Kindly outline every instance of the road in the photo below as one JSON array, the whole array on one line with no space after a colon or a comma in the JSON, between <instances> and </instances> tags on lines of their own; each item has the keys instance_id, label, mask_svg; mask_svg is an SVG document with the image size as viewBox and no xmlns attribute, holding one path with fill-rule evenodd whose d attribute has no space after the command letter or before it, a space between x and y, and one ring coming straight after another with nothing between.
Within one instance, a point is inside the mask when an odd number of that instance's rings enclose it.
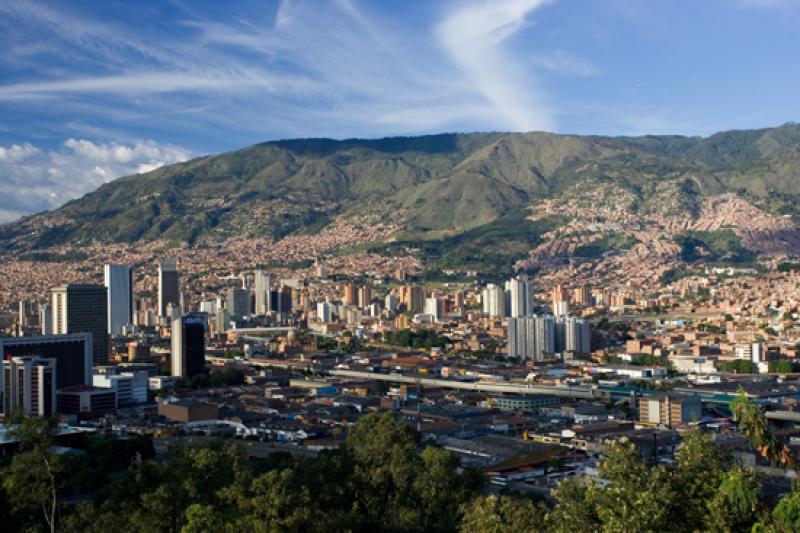
<instances>
[{"instance_id":1,"label":"road","mask_svg":"<svg viewBox=\"0 0 800 533\"><path fill-rule=\"evenodd\" d=\"M519 394L540 394L579 399L593 399L592 389L587 387L569 387L538 385L493 383L489 382L465 382L448 379L441 379L376 373L364 371L334 369L325 372L333 376L346 377L415 384L419 382L423 387L440 388L446 388L487 392L493 392Z\"/></svg>"}]
</instances>

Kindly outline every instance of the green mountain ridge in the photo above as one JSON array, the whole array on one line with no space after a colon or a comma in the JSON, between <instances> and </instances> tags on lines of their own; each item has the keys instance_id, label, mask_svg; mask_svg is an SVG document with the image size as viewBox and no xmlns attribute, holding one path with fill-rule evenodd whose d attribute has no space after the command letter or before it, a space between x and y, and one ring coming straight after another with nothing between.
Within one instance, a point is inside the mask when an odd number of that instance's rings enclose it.
<instances>
[{"instance_id":1,"label":"green mountain ridge","mask_svg":"<svg viewBox=\"0 0 800 533\"><path fill-rule=\"evenodd\" d=\"M311 228L320 228L333 217L380 209L384 219L395 219L404 230L399 237L422 240L461 235L501 220L519 220L529 206L547 198L556 198L577 184L593 184L611 180L638 198L630 209L661 209L665 193L675 196L671 209L694 217L701 197L735 191L768 212L795 215L800 197L800 125L786 124L776 128L722 132L707 137L655 136L629 137L574 136L538 132L446 134L366 140L299 139L268 142L231 152L163 167L149 173L119 178L57 209L0 226L0 247L7 252L44 248L62 243L151 241L160 239L189 245L234 237L275 239Z\"/></svg>"}]
</instances>

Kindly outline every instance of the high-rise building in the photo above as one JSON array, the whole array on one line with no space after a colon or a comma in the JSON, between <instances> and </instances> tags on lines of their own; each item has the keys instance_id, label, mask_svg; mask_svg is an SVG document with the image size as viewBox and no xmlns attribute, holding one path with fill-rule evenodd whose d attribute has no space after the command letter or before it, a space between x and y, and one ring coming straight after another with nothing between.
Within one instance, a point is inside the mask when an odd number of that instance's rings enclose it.
<instances>
[{"instance_id":1,"label":"high-rise building","mask_svg":"<svg viewBox=\"0 0 800 533\"><path fill-rule=\"evenodd\" d=\"M26 416L50 416L54 414L56 403L56 360L34 356L15 356L2 360L2 371L0 375L0 414L5 418L14 413L20 412Z\"/></svg>"},{"instance_id":2,"label":"high-rise building","mask_svg":"<svg viewBox=\"0 0 800 533\"><path fill-rule=\"evenodd\" d=\"M318 302L316 306L316 310L317 318L322 322L327 323L331 322L332 318L332 305L328 302Z\"/></svg>"},{"instance_id":3,"label":"high-rise building","mask_svg":"<svg viewBox=\"0 0 800 533\"><path fill-rule=\"evenodd\" d=\"M359 288L358 293L358 306L362 308L367 307L371 303L372 299L372 289L368 284Z\"/></svg>"},{"instance_id":4,"label":"high-rise building","mask_svg":"<svg viewBox=\"0 0 800 533\"><path fill-rule=\"evenodd\" d=\"M505 316L505 292L500 286L490 283L483 289L481 297L482 299L483 313L494 318Z\"/></svg>"},{"instance_id":5,"label":"high-rise building","mask_svg":"<svg viewBox=\"0 0 800 533\"><path fill-rule=\"evenodd\" d=\"M507 347L509 356L533 360L538 362L545 361L546 355L556 353L556 330L554 317L550 315L533 315L528 317L516 318L510 318L508 322L508 343Z\"/></svg>"},{"instance_id":6,"label":"high-rise building","mask_svg":"<svg viewBox=\"0 0 800 533\"><path fill-rule=\"evenodd\" d=\"M563 345L563 349L557 351L564 351L587 354L591 352L590 343L591 332L589 322L586 320L575 317L567 317L559 321L563 323L563 334L564 338Z\"/></svg>"},{"instance_id":7,"label":"high-rise building","mask_svg":"<svg viewBox=\"0 0 800 533\"><path fill-rule=\"evenodd\" d=\"M181 315L178 311L174 313L171 326L171 372L174 377L192 377L203 372L205 368L205 321L203 316L194 314Z\"/></svg>"},{"instance_id":8,"label":"high-rise building","mask_svg":"<svg viewBox=\"0 0 800 533\"><path fill-rule=\"evenodd\" d=\"M233 288L228 291L227 298L227 308L231 315L236 320L241 320L242 318L250 315L250 291L240 288Z\"/></svg>"},{"instance_id":9,"label":"high-rise building","mask_svg":"<svg viewBox=\"0 0 800 533\"><path fill-rule=\"evenodd\" d=\"M417 285L407 285L400 288L399 295L400 303L404 304L408 312L419 313L423 312L425 301L425 291L424 287Z\"/></svg>"},{"instance_id":10,"label":"high-rise building","mask_svg":"<svg viewBox=\"0 0 800 533\"><path fill-rule=\"evenodd\" d=\"M526 274L523 274L506 282L506 290L509 294L510 308L506 310L511 318L517 318L527 316L533 313L532 290L530 280Z\"/></svg>"},{"instance_id":11,"label":"high-rise building","mask_svg":"<svg viewBox=\"0 0 800 533\"><path fill-rule=\"evenodd\" d=\"M52 335L53 331L52 310L50 304L45 304L40 307L40 317L41 335Z\"/></svg>"},{"instance_id":12,"label":"high-rise building","mask_svg":"<svg viewBox=\"0 0 800 533\"><path fill-rule=\"evenodd\" d=\"M168 310L169 303L176 306L180 306L179 279L179 273L175 262L167 261L159 262L158 278L158 312L160 317L169 317Z\"/></svg>"},{"instance_id":13,"label":"high-rise building","mask_svg":"<svg viewBox=\"0 0 800 533\"><path fill-rule=\"evenodd\" d=\"M268 272L261 270L256 270L254 277L255 303L255 313L258 315L265 315L272 309L271 300L271 278Z\"/></svg>"},{"instance_id":14,"label":"high-rise building","mask_svg":"<svg viewBox=\"0 0 800 533\"><path fill-rule=\"evenodd\" d=\"M584 285L574 289L573 301L578 305L587 306L591 306L593 302L592 298L592 294L590 288Z\"/></svg>"},{"instance_id":15,"label":"high-rise building","mask_svg":"<svg viewBox=\"0 0 800 533\"><path fill-rule=\"evenodd\" d=\"M353 283L347 283L344 287L344 291L343 302L348 305L357 305L358 303L357 286Z\"/></svg>"},{"instance_id":16,"label":"high-rise building","mask_svg":"<svg viewBox=\"0 0 800 533\"><path fill-rule=\"evenodd\" d=\"M60 388L66 386L84 386L92 383L92 335L88 333L77 334L7 338L0 338L0 358L5 359L16 356L40 356L46 359L54 359L56 363L56 387Z\"/></svg>"},{"instance_id":17,"label":"high-rise building","mask_svg":"<svg viewBox=\"0 0 800 533\"><path fill-rule=\"evenodd\" d=\"M83 285L71 284L53 289L52 294L53 331L57 334L88 333L92 334L92 349L93 365L107 364L109 357L110 345L108 333L108 321L107 290L105 286L99 285Z\"/></svg>"},{"instance_id":18,"label":"high-rise building","mask_svg":"<svg viewBox=\"0 0 800 533\"><path fill-rule=\"evenodd\" d=\"M397 309L399 302L398 296L393 293L389 293L385 298L384 303L384 307L391 312L394 313Z\"/></svg>"},{"instance_id":19,"label":"high-rise building","mask_svg":"<svg viewBox=\"0 0 800 533\"><path fill-rule=\"evenodd\" d=\"M108 334L120 336L124 327L133 323L133 301L132 290L133 284L132 271L129 265L115 265L107 264L104 268L104 284L107 290L108 326Z\"/></svg>"},{"instance_id":20,"label":"high-rise building","mask_svg":"<svg viewBox=\"0 0 800 533\"><path fill-rule=\"evenodd\" d=\"M444 308L444 300L439 297L433 296L428 298L427 298L425 302L424 313L432 316L435 321L441 321L445 313Z\"/></svg>"},{"instance_id":21,"label":"high-rise building","mask_svg":"<svg viewBox=\"0 0 800 533\"><path fill-rule=\"evenodd\" d=\"M559 305L561 301L562 302L568 302L569 298L567 290L560 284L559 284L553 288L551 294L551 299L552 309L555 314L558 307L564 308L563 304Z\"/></svg>"}]
</instances>

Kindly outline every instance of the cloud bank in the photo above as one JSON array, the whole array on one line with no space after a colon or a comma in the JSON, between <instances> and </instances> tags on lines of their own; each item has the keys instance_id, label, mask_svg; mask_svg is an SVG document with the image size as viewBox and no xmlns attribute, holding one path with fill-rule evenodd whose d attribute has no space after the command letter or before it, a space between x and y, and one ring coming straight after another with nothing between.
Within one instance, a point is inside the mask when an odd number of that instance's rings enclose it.
<instances>
[{"instance_id":1,"label":"cloud bank","mask_svg":"<svg viewBox=\"0 0 800 533\"><path fill-rule=\"evenodd\" d=\"M113 143L96 143L89 140L69 138L57 149L45 150L28 143L0 146L0 222L8 222L27 214L55 208L70 200L80 196L119 176L151 171L161 166L187 160L192 154L185 149L174 145L160 145L151 140L141 141L128 145Z\"/></svg>"}]
</instances>

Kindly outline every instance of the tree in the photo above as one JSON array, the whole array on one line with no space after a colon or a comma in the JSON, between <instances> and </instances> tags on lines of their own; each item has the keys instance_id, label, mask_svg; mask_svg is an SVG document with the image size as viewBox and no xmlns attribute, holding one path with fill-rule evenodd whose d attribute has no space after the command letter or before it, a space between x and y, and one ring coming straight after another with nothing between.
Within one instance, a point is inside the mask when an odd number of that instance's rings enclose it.
<instances>
[{"instance_id":1,"label":"tree","mask_svg":"<svg viewBox=\"0 0 800 533\"><path fill-rule=\"evenodd\" d=\"M346 441L346 451L352 464L352 475L355 503L359 512L363 514L368 523L393 529L404 529L419 520L419 509L414 507L412 484L420 468L420 459L417 453L420 438L416 431L406 424L396 420L391 413L367 415L351 428Z\"/></svg>"},{"instance_id":2,"label":"tree","mask_svg":"<svg viewBox=\"0 0 800 533\"><path fill-rule=\"evenodd\" d=\"M753 471L738 467L725 474L717 490L707 502L707 515L705 521L709 531L730 532L743 532L750 531L753 525L759 519L759 503L760 481Z\"/></svg>"},{"instance_id":3,"label":"tree","mask_svg":"<svg viewBox=\"0 0 800 533\"><path fill-rule=\"evenodd\" d=\"M771 373L779 373L784 374L793 372L793 364L789 360L783 359L778 360L773 360L768 363L768 371Z\"/></svg>"},{"instance_id":4,"label":"tree","mask_svg":"<svg viewBox=\"0 0 800 533\"><path fill-rule=\"evenodd\" d=\"M60 459L53 449L58 431L58 422L56 418L38 417L34 418L15 418L10 422L14 425L9 433L11 437L19 441L18 449L8 467L3 471L2 484L15 513L33 517L40 513L50 531L55 532L58 503L58 493L63 483L61 476L63 469Z\"/></svg>"},{"instance_id":5,"label":"tree","mask_svg":"<svg viewBox=\"0 0 800 533\"><path fill-rule=\"evenodd\" d=\"M737 397L730 402L730 408L734 419L738 424L739 429L748 439L757 452L774 464L797 470L798 463L793 451L786 445L779 442L771 432L768 427L767 421L758 405L748 399L745 391L740 386Z\"/></svg>"},{"instance_id":6,"label":"tree","mask_svg":"<svg viewBox=\"0 0 800 533\"><path fill-rule=\"evenodd\" d=\"M544 515L541 509L528 499L506 495L491 495L478 497L462 507L463 517L459 529L462 533L511 533L542 530L544 523Z\"/></svg>"}]
</instances>

